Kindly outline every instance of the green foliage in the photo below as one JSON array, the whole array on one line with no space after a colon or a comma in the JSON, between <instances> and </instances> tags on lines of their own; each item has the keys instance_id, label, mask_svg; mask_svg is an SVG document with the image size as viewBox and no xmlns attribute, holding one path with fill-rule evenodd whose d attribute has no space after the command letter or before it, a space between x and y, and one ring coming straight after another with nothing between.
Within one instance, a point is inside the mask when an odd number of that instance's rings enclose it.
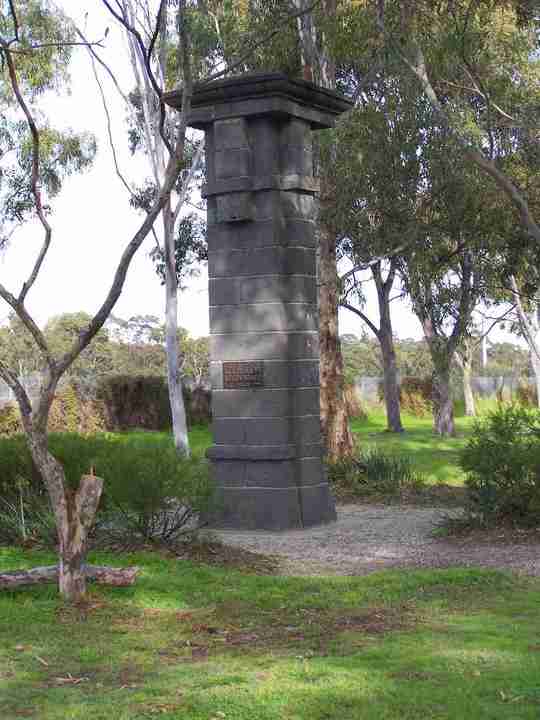
<instances>
[{"instance_id":1,"label":"green foliage","mask_svg":"<svg viewBox=\"0 0 540 720\"><path fill-rule=\"evenodd\" d=\"M101 379L97 390L98 398L105 403L109 430L124 430L135 427L151 430L165 430L171 427L172 423L167 384L163 377L115 375Z\"/></svg>"},{"instance_id":2,"label":"green foliage","mask_svg":"<svg viewBox=\"0 0 540 720\"><path fill-rule=\"evenodd\" d=\"M55 519L47 496L43 493L37 493L28 487L19 487L17 495L0 497L0 545L37 545L45 547L54 547L57 540L57 535Z\"/></svg>"},{"instance_id":3,"label":"green foliage","mask_svg":"<svg viewBox=\"0 0 540 720\"><path fill-rule=\"evenodd\" d=\"M49 448L52 455L62 464L68 485L74 489L78 487L81 476L93 472L105 480L103 495L97 520L97 532L106 541L133 538L146 541L173 542L186 531L193 532L196 527L194 516L208 508L211 501L212 491L206 463L199 458L189 459L178 455L171 437L154 434L137 434L130 436L107 434L84 436L74 433L51 433L49 437ZM43 483L35 474L27 444L22 436L0 440L0 465L2 469L0 491L3 502L0 507L0 540L13 542L17 539L54 543L56 537L49 531L54 527Z\"/></svg>"},{"instance_id":4,"label":"green foliage","mask_svg":"<svg viewBox=\"0 0 540 720\"><path fill-rule=\"evenodd\" d=\"M159 436L149 438L140 434L114 442L108 442L96 463L96 473L106 479L105 498L107 512L105 516L108 533L124 539L129 536L142 538L146 542L153 541L167 543L175 542L180 536L195 529L194 516L208 509L212 494L206 463L200 460L179 457L171 438Z\"/></svg>"},{"instance_id":5,"label":"green foliage","mask_svg":"<svg viewBox=\"0 0 540 720\"><path fill-rule=\"evenodd\" d=\"M371 496L386 496L397 497L419 491L425 484L425 480L421 474L415 471L408 456L391 455L376 447L365 449L358 457L344 459L328 465L329 477L338 496L354 497Z\"/></svg>"},{"instance_id":6,"label":"green foliage","mask_svg":"<svg viewBox=\"0 0 540 720\"><path fill-rule=\"evenodd\" d=\"M0 496L14 498L18 493L18 488L30 484L33 476L33 472L32 463L26 441L22 435L9 438L0 438L0 465L1 469L0 482Z\"/></svg>"},{"instance_id":7,"label":"green foliage","mask_svg":"<svg viewBox=\"0 0 540 720\"><path fill-rule=\"evenodd\" d=\"M531 407L538 407L538 400L536 387L532 386L525 382L521 382L518 386L516 392L516 398L517 402L524 406Z\"/></svg>"},{"instance_id":8,"label":"green foliage","mask_svg":"<svg viewBox=\"0 0 540 720\"><path fill-rule=\"evenodd\" d=\"M9 436L21 433L23 429L20 414L17 405L13 401L0 407L0 437Z\"/></svg>"},{"instance_id":9,"label":"green foliage","mask_svg":"<svg viewBox=\"0 0 540 720\"><path fill-rule=\"evenodd\" d=\"M426 377L422 378L404 377L401 382L400 389L400 401L402 410L416 417L424 417L432 413L432 405L433 387L431 377Z\"/></svg>"},{"instance_id":10,"label":"green foliage","mask_svg":"<svg viewBox=\"0 0 540 720\"><path fill-rule=\"evenodd\" d=\"M490 413L484 421L475 424L472 436L460 456L460 465L467 474L466 483L470 513L487 526L502 521L510 521L519 525L533 526L540 523L540 411L529 409L519 405L501 405L496 410Z\"/></svg>"},{"instance_id":11,"label":"green foliage","mask_svg":"<svg viewBox=\"0 0 540 720\"><path fill-rule=\"evenodd\" d=\"M186 280L196 274L201 263L208 259L208 249L206 235L206 227L194 213L180 219L176 229L175 244L175 268L178 287L184 288ZM154 263L162 284L165 284L165 258L161 247L156 247L149 253Z\"/></svg>"}]
</instances>

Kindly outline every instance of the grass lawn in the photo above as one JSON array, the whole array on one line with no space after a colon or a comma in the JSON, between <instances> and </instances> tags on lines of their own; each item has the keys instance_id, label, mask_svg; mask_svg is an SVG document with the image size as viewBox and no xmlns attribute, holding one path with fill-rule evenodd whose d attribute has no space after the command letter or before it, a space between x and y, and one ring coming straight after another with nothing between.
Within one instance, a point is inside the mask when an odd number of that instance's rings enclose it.
<instances>
[{"instance_id":1,"label":"grass lawn","mask_svg":"<svg viewBox=\"0 0 540 720\"><path fill-rule=\"evenodd\" d=\"M362 578L287 578L249 574L146 554L126 556L96 556L95 561L139 565L143 571L135 587L126 589L92 588L89 607L69 610L58 601L54 587L0 594L0 717L5 720L27 717L42 720L136 720L157 717L187 720L434 720L537 719L540 715L540 582L488 571L460 570L385 572ZM43 553L0 549L0 569L27 567L53 560Z\"/></svg>"},{"instance_id":2,"label":"grass lawn","mask_svg":"<svg viewBox=\"0 0 540 720\"><path fill-rule=\"evenodd\" d=\"M451 485L463 485L464 476L458 465L458 453L465 445L472 429L474 418L456 417L456 438L441 438L433 434L433 421L431 416L420 418L403 414L402 419L406 431L402 434L386 433L386 418L384 412L378 409L369 409L368 420L355 420L352 424L352 429L361 448L376 447L395 454L405 454L409 456L414 467L425 475L429 483L445 483Z\"/></svg>"}]
</instances>

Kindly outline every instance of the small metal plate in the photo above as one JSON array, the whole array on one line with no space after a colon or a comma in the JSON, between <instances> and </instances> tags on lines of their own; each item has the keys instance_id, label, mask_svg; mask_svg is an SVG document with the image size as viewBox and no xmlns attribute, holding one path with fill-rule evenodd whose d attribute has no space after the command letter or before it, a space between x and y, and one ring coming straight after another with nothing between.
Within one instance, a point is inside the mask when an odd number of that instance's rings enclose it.
<instances>
[{"instance_id":1,"label":"small metal plate","mask_svg":"<svg viewBox=\"0 0 540 720\"><path fill-rule=\"evenodd\" d=\"M223 362L223 385L224 389L233 389L262 387L264 384L264 362Z\"/></svg>"}]
</instances>

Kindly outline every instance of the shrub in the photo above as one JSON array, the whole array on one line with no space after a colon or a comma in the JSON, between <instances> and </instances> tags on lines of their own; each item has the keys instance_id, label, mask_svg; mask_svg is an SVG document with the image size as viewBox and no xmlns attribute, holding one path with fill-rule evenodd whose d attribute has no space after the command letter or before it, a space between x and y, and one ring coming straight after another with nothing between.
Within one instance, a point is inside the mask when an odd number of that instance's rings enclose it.
<instances>
[{"instance_id":1,"label":"shrub","mask_svg":"<svg viewBox=\"0 0 540 720\"><path fill-rule=\"evenodd\" d=\"M423 417L432 413L432 399L433 387L431 378L402 377L400 384L399 393L401 410L416 417ZM380 383L378 393L380 401L384 401L384 384Z\"/></svg>"},{"instance_id":2,"label":"shrub","mask_svg":"<svg viewBox=\"0 0 540 720\"><path fill-rule=\"evenodd\" d=\"M47 495L43 492L39 493L33 492L30 487L21 484L18 489L19 493L18 497L0 497L0 543L8 545L21 544L37 544L46 547L53 547L56 543L57 538L55 520Z\"/></svg>"},{"instance_id":3,"label":"shrub","mask_svg":"<svg viewBox=\"0 0 540 720\"><path fill-rule=\"evenodd\" d=\"M209 508L212 493L206 462L178 457L171 437L144 433L123 436L108 434L82 436L75 433L49 435L50 452L63 464L67 483L73 487L77 487L81 476L92 470L105 480L104 491L97 519L97 532L105 543L119 538L170 543L186 532L196 530L195 517ZM24 518L32 516L32 527L46 529L52 522L45 490L40 477L36 479L29 451L23 436L0 440L0 466L2 470L0 490L5 501L0 509L0 538L10 542L24 539ZM46 532L40 532L40 540L54 542L55 538Z\"/></svg>"},{"instance_id":4,"label":"shrub","mask_svg":"<svg viewBox=\"0 0 540 720\"><path fill-rule=\"evenodd\" d=\"M23 429L20 414L17 405L14 403L10 402L0 407L0 437L11 436L22 432Z\"/></svg>"},{"instance_id":5,"label":"shrub","mask_svg":"<svg viewBox=\"0 0 540 720\"><path fill-rule=\"evenodd\" d=\"M196 529L194 521L198 514L208 510L212 494L206 461L179 457L171 437L136 435L108 443L107 452L101 455L96 464L96 473L105 479L105 499L108 523L112 523L120 533L147 541L172 543L181 535Z\"/></svg>"},{"instance_id":6,"label":"shrub","mask_svg":"<svg viewBox=\"0 0 540 720\"><path fill-rule=\"evenodd\" d=\"M508 520L519 525L530 526L540 524L540 411L515 405L501 405L481 422L475 424L471 438L460 456L460 465L467 474L466 483L469 513L477 518L485 525L491 525L500 521Z\"/></svg>"},{"instance_id":7,"label":"shrub","mask_svg":"<svg viewBox=\"0 0 540 720\"><path fill-rule=\"evenodd\" d=\"M375 495L400 496L410 493L418 492L426 482L423 476L414 470L408 457L402 456L388 455L375 448L368 448L357 457L343 460L328 465L329 476L338 496L364 496Z\"/></svg>"},{"instance_id":8,"label":"shrub","mask_svg":"<svg viewBox=\"0 0 540 720\"><path fill-rule=\"evenodd\" d=\"M20 435L12 437L0 439L0 496L11 499L18 497L18 488L22 485L31 485L33 478L33 465L27 445L24 436Z\"/></svg>"},{"instance_id":9,"label":"shrub","mask_svg":"<svg viewBox=\"0 0 540 720\"><path fill-rule=\"evenodd\" d=\"M524 382L520 382L516 390L516 400L522 405L529 407L538 407L538 401L536 387Z\"/></svg>"},{"instance_id":10,"label":"shrub","mask_svg":"<svg viewBox=\"0 0 540 720\"><path fill-rule=\"evenodd\" d=\"M433 386L431 378L424 378L404 377L401 382L400 387L400 402L402 410L418 417L423 417L432 413L432 408Z\"/></svg>"},{"instance_id":11,"label":"shrub","mask_svg":"<svg viewBox=\"0 0 540 720\"><path fill-rule=\"evenodd\" d=\"M98 397L105 405L107 417L107 426L109 430L127 430L133 428L143 428L149 430L168 430L172 424L167 385L164 378L157 376L138 376L116 375L107 377L101 380L97 391Z\"/></svg>"}]
</instances>

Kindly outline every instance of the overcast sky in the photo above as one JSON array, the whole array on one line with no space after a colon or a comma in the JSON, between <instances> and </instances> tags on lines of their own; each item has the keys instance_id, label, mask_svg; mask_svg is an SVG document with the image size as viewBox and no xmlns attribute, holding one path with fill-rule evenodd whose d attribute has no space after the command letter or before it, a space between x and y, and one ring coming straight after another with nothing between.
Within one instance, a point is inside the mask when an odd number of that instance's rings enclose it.
<instances>
[{"instance_id":1,"label":"overcast sky","mask_svg":"<svg viewBox=\"0 0 540 720\"><path fill-rule=\"evenodd\" d=\"M65 312L85 311L93 314L102 302L109 288L119 256L142 218L130 208L126 190L116 176L107 135L106 119L87 51L81 48L74 51L71 71L72 83L68 94L47 97L46 108L54 125L92 132L97 139L98 151L94 165L90 171L68 178L61 194L54 202L54 212L50 221L53 228L53 243L39 279L28 297L27 305L39 324L44 324L49 317ZM151 314L163 318L164 292L148 255L153 243L149 237L132 262L122 296L113 311L115 315L126 318L136 315ZM97 0L64 0L63 5L82 27L87 10L87 35L95 40L103 37L105 28L110 25L105 51L100 51L114 71L126 92L131 88L130 71L123 39ZM28 225L16 235L11 246L0 259L0 279L14 292L19 290L35 258L42 239L40 225ZM208 300L206 271L202 269L200 274L180 296L180 324L195 336L208 335ZM104 79L113 125L113 132L122 170L129 180L141 181L145 174L145 160L131 158L128 153L124 107L109 80ZM421 337L421 327L405 301L394 302L393 323L398 337ZM348 311L340 311L340 332L362 335L362 323ZM378 319L373 289L369 286L367 312L374 321ZM9 314L5 305L0 311L0 320Z\"/></svg>"}]
</instances>

